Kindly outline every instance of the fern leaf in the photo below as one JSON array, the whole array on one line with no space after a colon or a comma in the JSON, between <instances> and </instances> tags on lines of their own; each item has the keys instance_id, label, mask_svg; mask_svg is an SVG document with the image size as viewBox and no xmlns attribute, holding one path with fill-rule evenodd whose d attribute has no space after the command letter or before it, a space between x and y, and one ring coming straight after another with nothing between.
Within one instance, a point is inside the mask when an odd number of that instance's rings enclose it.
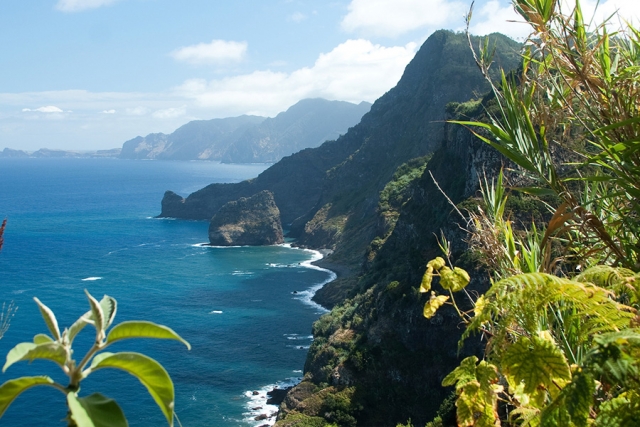
<instances>
[{"instance_id":1,"label":"fern leaf","mask_svg":"<svg viewBox=\"0 0 640 427\"><path fill-rule=\"evenodd\" d=\"M570 379L571 375L567 361L561 351L553 342L535 336L530 338L524 336L508 348L502 360L503 369L508 376L512 377L512 381L516 384L523 383L525 392L532 395L540 386L549 389L553 387L557 388L556 381Z\"/></svg>"}]
</instances>

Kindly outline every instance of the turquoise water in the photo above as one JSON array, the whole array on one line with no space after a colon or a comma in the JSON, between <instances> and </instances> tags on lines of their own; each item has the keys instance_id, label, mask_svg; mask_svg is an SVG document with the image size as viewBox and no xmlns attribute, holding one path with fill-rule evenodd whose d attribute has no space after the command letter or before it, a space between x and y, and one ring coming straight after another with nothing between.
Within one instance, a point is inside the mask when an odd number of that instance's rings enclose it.
<instances>
[{"instance_id":1,"label":"turquoise water","mask_svg":"<svg viewBox=\"0 0 640 427\"><path fill-rule=\"evenodd\" d=\"M87 289L98 299L106 293L119 301L116 321L146 319L170 326L193 345L190 352L181 344L173 341L131 340L114 345L109 351L141 351L159 360L167 369L176 387L176 410L183 426L253 426L266 424L253 418L262 413L270 414L277 409L265 404L265 392L275 385L284 386L299 379L311 338L311 324L324 310L310 302L311 291L331 279L332 273L308 265L318 254L284 246L215 248L201 245L206 241L207 222L154 219L160 210L160 201L166 188L185 195L211 182L234 182L258 175L266 165L227 165L205 162L167 162L102 159L1 159L0 216L8 218L4 247L0 253L0 301L14 301L19 308L7 333L0 343L1 358L16 344L47 330L32 299L36 296L56 313L60 327L68 326L89 308L83 290ZM135 378L117 370L100 370L83 383L81 396L98 391L119 401L132 426L166 426L161 413L145 389ZM0 421L0 425L38 426L61 425L66 413L63 395L50 387L30 388L14 402ZM43 361L13 364L0 378L1 382L20 376L46 374L65 384L65 378L55 364ZM77 359L88 348L93 335L87 327L78 340Z\"/></svg>"}]
</instances>

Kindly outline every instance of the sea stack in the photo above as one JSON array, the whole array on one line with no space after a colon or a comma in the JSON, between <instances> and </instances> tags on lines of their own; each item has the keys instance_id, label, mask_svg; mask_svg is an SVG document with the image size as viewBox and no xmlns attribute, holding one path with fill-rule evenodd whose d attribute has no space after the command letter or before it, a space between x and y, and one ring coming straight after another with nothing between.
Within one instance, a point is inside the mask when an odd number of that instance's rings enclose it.
<instances>
[{"instance_id":1,"label":"sea stack","mask_svg":"<svg viewBox=\"0 0 640 427\"><path fill-rule=\"evenodd\" d=\"M249 245L254 246L279 244L284 242L279 210L275 203L272 192L265 190L247 198L242 198L224 204L212 218L209 227L209 242L215 246L238 246Z\"/></svg>"}]
</instances>

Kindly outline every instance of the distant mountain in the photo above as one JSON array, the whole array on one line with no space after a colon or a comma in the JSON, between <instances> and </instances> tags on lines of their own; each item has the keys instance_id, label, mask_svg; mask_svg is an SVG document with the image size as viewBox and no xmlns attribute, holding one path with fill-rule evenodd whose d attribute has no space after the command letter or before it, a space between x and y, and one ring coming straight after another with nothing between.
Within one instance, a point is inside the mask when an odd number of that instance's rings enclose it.
<instances>
[{"instance_id":1,"label":"distant mountain","mask_svg":"<svg viewBox=\"0 0 640 427\"><path fill-rule=\"evenodd\" d=\"M324 141L337 139L341 135L346 133L348 129L358 123L364 114L370 110L371 104L364 101L357 105L342 101L330 101L317 98L302 100L274 118L268 118L258 126L249 129L236 141L229 148L221 160L227 163L242 163L259 162L274 163L284 157L306 148L314 148L320 146Z\"/></svg>"},{"instance_id":2,"label":"distant mountain","mask_svg":"<svg viewBox=\"0 0 640 427\"><path fill-rule=\"evenodd\" d=\"M304 148L317 147L327 140L336 139L359 121L364 114L369 111L371 104L363 102L358 105L341 101L330 101L322 99L304 99L273 118L267 118L256 116L243 116L219 119L192 121L179 128L171 134L156 133L130 140L124 143L120 157L130 159L205 160L220 160L226 163L275 162Z\"/></svg>"},{"instance_id":3,"label":"distant mountain","mask_svg":"<svg viewBox=\"0 0 640 427\"><path fill-rule=\"evenodd\" d=\"M218 119L192 121L182 126L171 134L155 133L143 137L139 136L124 143L121 153L119 158L132 159L199 160L219 160L233 142L239 138L246 131L264 121L264 117L244 115L237 117Z\"/></svg>"},{"instance_id":4,"label":"distant mountain","mask_svg":"<svg viewBox=\"0 0 640 427\"><path fill-rule=\"evenodd\" d=\"M17 150L9 148L4 148L4 150L0 152L0 158L25 158L29 157L34 158L73 158L118 157L120 153L120 148L106 150L88 151L74 151L54 149L42 148L34 152L27 152L23 150Z\"/></svg>"}]
</instances>

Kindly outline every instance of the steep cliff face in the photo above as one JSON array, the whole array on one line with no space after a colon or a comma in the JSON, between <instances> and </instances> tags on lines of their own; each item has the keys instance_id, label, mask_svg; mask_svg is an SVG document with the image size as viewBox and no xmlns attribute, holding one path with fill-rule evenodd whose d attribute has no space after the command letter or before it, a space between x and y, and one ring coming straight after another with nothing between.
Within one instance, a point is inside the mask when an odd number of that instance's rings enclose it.
<instances>
[{"instance_id":1,"label":"steep cliff face","mask_svg":"<svg viewBox=\"0 0 640 427\"><path fill-rule=\"evenodd\" d=\"M432 419L451 391L441 387L441 380L469 353L480 353L481 345L471 339L459 355L457 343L462 332L457 315L453 309L442 309L435 318L428 320L423 317L422 308L428 297L417 292L427 261L441 254L435 239L442 231L450 242L464 242L464 235L460 227L465 225L442 191L456 204L476 194L478 186L478 171L484 170L491 176L501 166L501 158L497 153L475 138L463 127L447 124L443 130L445 138L441 147L433 154L420 176L412 181L396 202L399 207L392 231L376 236L378 243L369 247L368 261L348 299L337 304L331 313L322 317L314 326L314 340L305 365L305 379L284 402L278 426L286 426L288 417L315 417L327 422L335 422L336 411L317 410L331 404L327 397L350 391L348 402L341 410L343 418L349 416L358 425L395 425L411 419L414 425L421 425ZM486 275L476 271L466 258L464 243L454 246L453 261L474 271L470 291L487 289Z\"/></svg>"},{"instance_id":2,"label":"steep cliff face","mask_svg":"<svg viewBox=\"0 0 640 427\"><path fill-rule=\"evenodd\" d=\"M475 65L465 35L444 31L438 31L428 38L406 69L397 86L379 99L360 124L369 127L355 152L328 172L318 204L314 209L323 217L314 219L311 226L302 228L298 240L300 244L315 247L329 247L336 250L332 259L348 260L353 263L361 262L362 252L353 249L357 247L366 247L376 234L378 195L391 178L397 167L411 159L431 153L442 143L444 130L445 106L450 102L463 102L488 91L488 84ZM492 43L496 44L496 73L501 65L509 69L516 67L518 44L501 35L492 35ZM336 224L343 224L342 228L335 232Z\"/></svg>"},{"instance_id":3,"label":"steep cliff face","mask_svg":"<svg viewBox=\"0 0 640 427\"><path fill-rule=\"evenodd\" d=\"M235 246L250 245L254 246L279 244L284 242L283 234L280 217L280 213L270 192L265 190L258 193L248 198L242 198L227 203L221 207L211 220L208 233L210 244L216 246Z\"/></svg>"}]
</instances>

